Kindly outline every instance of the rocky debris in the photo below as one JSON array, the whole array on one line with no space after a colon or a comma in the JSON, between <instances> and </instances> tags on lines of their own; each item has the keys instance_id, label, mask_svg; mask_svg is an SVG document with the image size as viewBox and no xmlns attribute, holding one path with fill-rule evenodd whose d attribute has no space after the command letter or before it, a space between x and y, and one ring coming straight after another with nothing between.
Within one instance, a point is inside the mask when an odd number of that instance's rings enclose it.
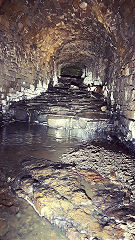
<instances>
[{"instance_id":1,"label":"rocky debris","mask_svg":"<svg viewBox=\"0 0 135 240\"><path fill-rule=\"evenodd\" d=\"M115 209L111 212L110 209L108 212L109 216L113 216L114 211L118 219L125 222L125 226L129 229L125 231L130 232L131 238L125 237L125 239L134 239L135 233L134 220L135 222L135 214L134 210L135 206L135 177L134 172L135 162L135 157L134 153L132 153L127 149L123 152L123 146L118 139L114 138L108 143L106 142L100 143L95 141L95 142L83 146L73 151L66 154L61 158L62 162L72 164L76 164L76 168L84 170L91 169L98 172L105 178L109 178L110 182L120 187L124 193L123 198L123 206ZM123 227L124 230L124 224Z\"/></svg>"},{"instance_id":2,"label":"rocky debris","mask_svg":"<svg viewBox=\"0 0 135 240\"><path fill-rule=\"evenodd\" d=\"M82 89L82 82L77 86L81 89L70 89L71 84L75 78L69 79L71 78L63 79L67 82L65 84L62 79L55 87L49 87L47 92L36 98L32 100L28 101L24 101L14 104L10 107L10 111L13 113L12 118L16 121L28 121L32 124L33 123L40 123L52 128L61 128L75 131L78 129L81 135L86 135L95 134L96 131L100 132L101 131L110 131L110 129L113 129L113 122L110 118L109 113L106 106L104 109L105 101L101 93L94 93L97 95L93 95L93 93L89 92L85 89Z\"/></svg>"},{"instance_id":3,"label":"rocky debris","mask_svg":"<svg viewBox=\"0 0 135 240\"><path fill-rule=\"evenodd\" d=\"M102 106L101 109L104 113L107 109L107 107L106 106Z\"/></svg>"},{"instance_id":4,"label":"rocky debris","mask_svg":"<svg viewBox=\"0 0 135 240\"><path fill-rule=\"evenodd\" d=\"M65 83L60 83L60 84L52 88L46 93L45 93L38 97L32 100L19 102L21 103L14 104L10 107L10 111L12 108L14 111L14 117L19 120L19 119L18 115L24 115L24 113L18 114L18 110L19 111L26 111L30 114L29 115L33 114L33 111L37 112L37 115L40 119L40 115L45 115L46 113L46 116L55 114L57 116L68 116L75 117L77 118L79 113L83 114L84 113L88 112L89 115L93 113L94 114L94 113L100 116L99 119L104 120L108 119L108 118L107 114L103 114L101 110L101 107L105 104L103 96L99 93L91 93L86 90L76 89L71 90L70 85L67 88ZM26 122L28 120L27 116L23 116ZM98 119L96 115L95 119ZM92 118L94 122L94 116ZM102 100L100 99L102 96ZM35 121L37 120L35 117ZM86 118L86 113L85 116Z\"/></svg>"},{"instance_id":5,"label":"rocky debris","mask_svg":"<svg viewBox=\"0 0 135 240\"><path fill-rule=\"evenodd\" d=\"M58 79L58 83L62 85L60 86L68 89L68 87L69 89L71 85L75 86L82 90L86 89L86 86L84 84L84 79L80 77L66 76L60 76Z\"/></svg>"},{"instance_id":6,"label":"rocky debris","mask_svg":"<svg viewBox=\"0 0 135 240\"><path fill-rule=\"evenodd\" d=\"M1 218L0 221L0 237L3 237L5 234L6 236L6 234L8 231L8 226L6 220Z\"/></svg>"},{"instance_id":7,"label":"rocky debris","mask_svg":"<svg viewBox=\"0 0 135 240\"><path fill-rule=\"evenodd\" d=\"M16 178L17 184L14 184L14 188L18 196L27 200L31 204L41 217L45 217L51 223L57 226L64 231L69 240L99 239L106 240L113 240L119 239L123 240L132 239L134 232L132 226L135 222L133 220L135 216L133 212L131 214L131 206L128 206L128 210L127 213L124 205L125 193L122 186L115 183L111 183L108 177L102 177L96 170L82 168L80 169L77 161L71 165L69 164L65 165L60 162L54 163L48 161L45 163L40 165L41 162L35 161L24 161L23 163L25 175L20 177L19 182ZM76 155L76 161L78 158Z\"/></svg>"},{"instance_id":8,"label":"rocky debris","mask_svg":"<svg viewBox=\"0 0 135 240\"><path fill-rule=\"evenodd\" d=\"M35 239L33 240L39 239L44 240L44 237L46 237L46 240L65 240L67 239L62 232L61 232L56 229L48 222L47 221L43 221L34 211L31 206L24 201L25 200L18 199L13 191L11 190L10 183L12 180L9 176L8 180L7 178L0 170L0 239L3 240L12 240L19 239L26 240Z\"/></svg>"},{"instance_id":9,"label":"rocky debris","mask_svg":"<svg viewBox=\"0 0 135 240\"><path fill-rule=\"evenodd\" d=\"M60 227L69 239L75 239L79 238L86 239L96 238L104 240L119 239L134 239L134 155L129 155L127 151L124 151L123 145L120 146L118 139L108 136L109 145L105 140L88 143L75 148L71 147L69 151L58 160L56 151L53 158L51 159L58 162L55 163L43 158L47 157L51 155L41 154L41 160L38 157L42 148L38 148L38 151L33 155L33 149L35 152L35 145L42 144L42 133L44 137L43 141L50 145L43 144L45 148L55 148L52 140L46 141L46 133L43 132L44 127L34 125L29 133L24 129L25 124L22 124L22 131L17 122L11 131L12 126L10 125L4 136L4 148L14 145L17 140L17 147L9 149L14 152L13 149L18 149L19 155L16 159L12 154L15 170L9 171L9 166L4 165L11 178L3 178L3 182L8 180L13 189L21 197L25 198L35 209L39 214L45 216L53 224ZM12 132L17 131L17 125L19 129L19 135L15 135L12 139ZM35 137L33 127L41 129ZM12 209L12 203L5 208ZM26 138L22 137L23 145L20 139L25 133ZM25 159L22 161L22 155L24 152ZM25 147L29 148L29 151L25 151ZM57 146L61 147L59 141ZM10 145L10 140L13 143ZM0 177L3 177L1 172ZM12 180L14 184L11 185ZM30 145L28 144L30 139ZM17 163L19 160L19 166ZM31 156L30 158L26 156Z\"/></svg>"},{"instance_id":10,"label":"rocky debris","mask_svg":"<svg viewBox=\"0 0 135 240\"><path fill-rule=\"evenodd\" d=\"M135 156L134 151L132 154L128 149L124 152L123 150L125 147L117 138L113 137L108 142L104 141L101 143L97 141L94 141L79 148L71 152L68 152L60 158L63 163L74 164L76 164L76 167L83 169L94 169L94 170L99 172L102 176L107 177L115 184L119 184L125 188L128 193L128 188L129 190L130 194L130 200L135 200L134 188L135 186L135 176L134 172L135 162Z\"/></svg>"}]
</instances>

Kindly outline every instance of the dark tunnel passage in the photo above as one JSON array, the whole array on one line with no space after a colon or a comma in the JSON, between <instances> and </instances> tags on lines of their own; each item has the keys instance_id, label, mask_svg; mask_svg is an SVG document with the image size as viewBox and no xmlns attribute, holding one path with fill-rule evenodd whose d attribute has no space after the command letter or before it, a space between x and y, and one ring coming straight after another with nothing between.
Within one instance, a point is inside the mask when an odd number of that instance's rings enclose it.
<instances>
[{"instance_id":1,"label":"dark tunnel passage","mask_svg":"<svg viewBox=\"0 0 135 240\"><path fill-rule=\"evenodd\" d=\"M83 71L80 67L76 66L66 66L61 69L61 73L60 76L64 76L75 77L80 77L80 79L83 73Z\"/></svg>"},{"instance_id":2,"label":"dark tunnel passage","mask_svg":"<svg viewBox=\"0 0 135 240\"><path fill-rule=\"evenodd\" d=\"M135 40L135 0L130 0L0 0L0 240L67 240L135 240L135 176L134 172L135 150Z\"/></svg>"}]
</instances>

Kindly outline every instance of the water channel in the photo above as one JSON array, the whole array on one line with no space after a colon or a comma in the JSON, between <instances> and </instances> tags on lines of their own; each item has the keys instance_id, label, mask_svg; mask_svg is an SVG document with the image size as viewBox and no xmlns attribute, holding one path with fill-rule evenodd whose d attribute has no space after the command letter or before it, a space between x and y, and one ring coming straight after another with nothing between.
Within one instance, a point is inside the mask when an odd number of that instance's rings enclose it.
<instances>
[{"instance_id":1,"label":"water channel","mask_svg":"<svg viewBox=\"0 0 135 240\"><path fill-rule=\"evenodd\" d=\"M0 170L5 174L7 179L13 178L19 174L21 170L21 162L25 159L34 158L41 159L42 162L45 159L53 161L58 161L59 156L61 156L66 150L70 149L79 144L77 139L71 137L67 131L66 132L58 130L48 129L47 127L40 125L30 125L26 123L14 123L7 126L1 130L0 135ZM21 207L19 213L15 214L11 214L9 210L9 215L4 216L7 223L6 227L7 231L6 230L1 233L0 238L2 240L29 240L33 239L36 240L65 240L67 239L62 232L52 225L46 220L43 221L29 204L23 200L20 201ZM3 215L0 211L0 219L3 219Z\"/></svg>"},{"instance_id":2,"label":"water channel","mask_svg":"<svg viewBox=\"0 0 135 240\"><path fill-rule=\"evenodd\" d=\"M0 136L0 165L1 177L4 173L5 181L9 182L13 179L20 174L22 166L22 162L28 159L37 159L41 161L48 160L52 161L57 162L62 155L68 151L72 152L72 148L73 149L80 146L84 140L83 138L78 138L72 135L67 131L48 128L45 126L33 124L34 125L30 125L26 123L13 123L1 129ZM8 212L3 213L2 210L4 208L0 208L0 223L2 227L0 231L0 240L62 240L66 240L67 238L62 231L52 225L46 220L43 221L34 210L26 201L17 199L17 207L12 212L10 207L6 211ZM102 134L102 136L96 136L99 142L105 145L110 137L106 135ZM116 144L111 151L118 150ZM0 189L1 193L4 185L1 184ZM94 139L88 139L92 141ZM123 145L121 149L122 152Z\"/></svg>"}]
</instances>

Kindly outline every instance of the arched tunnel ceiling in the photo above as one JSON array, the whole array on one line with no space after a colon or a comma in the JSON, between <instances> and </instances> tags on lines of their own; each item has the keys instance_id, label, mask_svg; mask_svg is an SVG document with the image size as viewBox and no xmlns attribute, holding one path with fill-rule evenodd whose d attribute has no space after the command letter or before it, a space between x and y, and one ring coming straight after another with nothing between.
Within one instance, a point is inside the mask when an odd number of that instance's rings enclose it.
<instances>
[{"instance_id":1,"label":"arched tunnel ceiling","mask_svg":"<svg viewBox=\"0 0 135 240\"><path fill-rule=\"evenodd\" d=\"M121 126L126 126L135 139L135 74L134 70L135 64L135 54L134 50L135 42L135 0L0 0L0 95L0 109L5 113L12 102L32 98L47 90L49 82L57 83L60 70L63 66L79 65L82 69L86 68L83 74L87 73L87 79L92 75L92 80L96 81L100 80L105 89L108 102L114 105L123 118Z\"/></svg>"},{"instance_id":2,"label":"arched tunnel ceiling","mask_svg":"<svg viewBox=\"0 0 135 240\"><path fill-rule=\"evenodd\" d=\"M81 64L85 65L87 67L92 66L90 65L94 62L96 62L98 63L100 58L104 59L107 58L112 58L113 56L111 48L107 41L100 39L102 40L96 38L92 41L88 41L89 37L88 39L80 39L71 41L66 44L61 48L57 52L57 54L55 58L55 63L56 61L57 65L64 65L70 62L70 63L74 64L78 62Z\"/></svg>"},{"instance_id":3,"label":"arched tunnel ceiling","mask_svg":"<svg viewBox=\"0 0 135 240\"><path fill-rule=\"evenodd\" d=\"M1 31L6 30L9 34L9 39L14 39L14 43L19 43L19 53L26 58L39 70L45 68L49 71L54 69L54 62L58 65L64 65L70 61L74 63L76 60L81 63L87 64L91 63L93 58L98 63L99 59L108 57L111 62L113 57L114 52L118 55L122 52L126 51L126 48L133 38L133 34L127 34L134 26L135 0L126 1L128 0L84 0L86 1L78 0L0 0L0 27Z\"/></svg>"}]
</instances>

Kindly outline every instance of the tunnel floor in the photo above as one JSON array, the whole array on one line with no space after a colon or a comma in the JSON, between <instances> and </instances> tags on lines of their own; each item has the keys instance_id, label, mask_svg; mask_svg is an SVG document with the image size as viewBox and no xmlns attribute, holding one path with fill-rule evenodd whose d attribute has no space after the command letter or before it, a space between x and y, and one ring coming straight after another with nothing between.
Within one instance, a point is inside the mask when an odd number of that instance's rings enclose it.
<instances>
[{"instance_id":1,"label":"tunnel floor","mask_svg":"<svg viewBox=\"0 0 135 240\"><path fill-rule=\"evenodd\" d=\"M91 93L83 89L71 88L71 83L69 88L63 88L63 84L51 89L48 92L33 100L20 102L11 106L10 110L14 110L15 114L12 118L11 123L2 128L0 135L1 142L0 149L0 176L1 180L0 189L0 239L3 240L50 239L88 240L131 240L135 239L135 194L134 163L135 155L130 151L117 138L112 135L112 123L107 112L102 111L101 107L105 106L105 102L101 95L94 92ZM24 201L19 199L25 199L28 203Z\"/></svg>"},{"instance_id":2,"label":"tunnel floor","mask_svg":"<svg viewBox=\"0 0 135 240\"><path fill-rule=\"evenodd\" d=\"M105 240L118 239L134 239L134 221L135 217L134 206L134 156L116 139L110 138L108 141L108 135L104 135L83 144L76 138L67 137L67 132L63 132L62 138L56 130L47 128L40 125L30 125L26 123L13 123L3 129L1 135L0 158L1 169L0 214L1 228L0 232L1 240L24 239L62 239L76 239L101 239ZM16 198L15 195L28 201L34 208L38 214L34 213L30 206ZM39 219L39 215L44 219ZM52 224L50 225L47 220ZM61 230L59 231L56 226Z\"/></svg>"},{"instance_id":3,"label":"tunnel floor","mask_svg":"<svg viewBox=\"0 0 135 240\"><path fill-rule=\"evenodd\" d=\"M87 133L89 126L85 126L87 121L87 125L89 125L89 122L96 123L96 127L99 123L101 129L102 122L106 123L106 125L110 123L110 117L109 112L107 108L108 107L105 99L102 93L88 91L87 87L82 84L84 83L78 83L79 79L73 78L64 77L59 79L59 83L55 86L50 86L47 92L43 93L39 96L31 100L24 100L19 102L13 103L10 107L10 112L14 120L19 121L26 121L46 124L48 127L59 128L73 129L78 128L87 128ZM89 130L92 130L91 126Z\"/></svg>"}]
</instances>

